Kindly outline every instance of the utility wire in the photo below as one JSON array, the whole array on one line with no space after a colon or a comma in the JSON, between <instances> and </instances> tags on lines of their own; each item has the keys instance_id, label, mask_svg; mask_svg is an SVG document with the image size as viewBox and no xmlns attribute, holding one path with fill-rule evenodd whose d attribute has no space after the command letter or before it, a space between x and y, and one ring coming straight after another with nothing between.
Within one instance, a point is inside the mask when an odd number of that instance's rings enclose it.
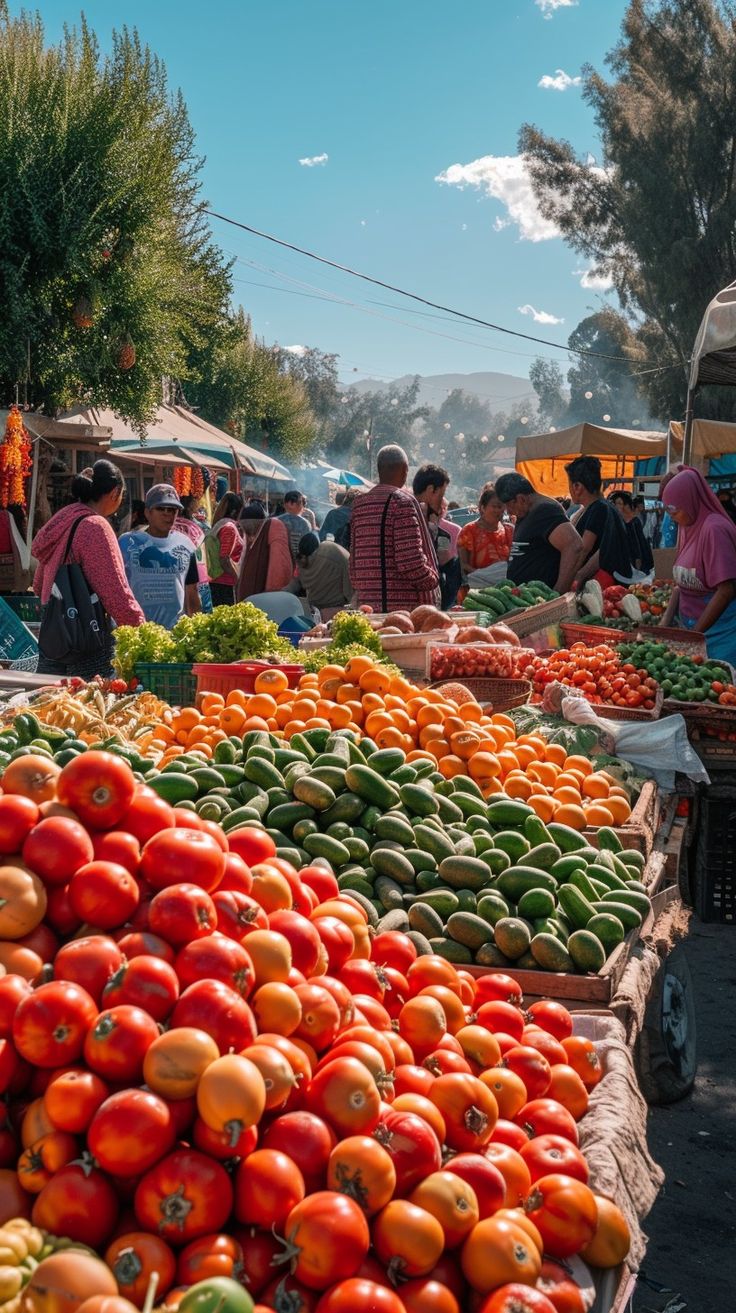
<instances>
[{"instance_id":1,"label":"utility wire","mask_svg":"<svg viewBox=\"0 0 736 1313\"><path fill-rule=\"evenodd\" d=\"M427 306L480 326L528 341L548 346L567 353L629 364L648 363L635 361L629 357L598 352L583 348L573 348L539 337L508 328L444 305L357 270L227 216L205 208L204 213L211 217L327 266ZM656 371L674 366L652 366Z\"/></svg>"}]
</instances>

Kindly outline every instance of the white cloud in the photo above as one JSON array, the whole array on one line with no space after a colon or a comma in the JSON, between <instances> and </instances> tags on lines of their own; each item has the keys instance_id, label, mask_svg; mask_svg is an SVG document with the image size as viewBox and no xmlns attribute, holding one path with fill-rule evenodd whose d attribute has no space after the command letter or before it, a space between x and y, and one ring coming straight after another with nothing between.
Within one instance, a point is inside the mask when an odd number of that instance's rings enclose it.
<instances>
[{"instance_id":1,"label":"white cloud","mask_svg":"<svg viewBox=\"0 0 736 1313\"><path fill-rule=\"evenodd\" d=\"M467 231L468 226L467 223L462 223L461 226L461 231Z\"/></svg>"},{"instance_id":2,"label":"white cloud","mask_svg":"<svg viewBox=\"0 0 736 1313\"><path fill-rule=\"evenodd\" d=\"M609 290L613 285L613 279L609 274L599 273L592 269L577 269L573 271L573 276L579 277L581 287L587 290Z\"/></svg>"},{"instance_id":3,"label":"white cloud","mask_svg":"<svg viewBox=\"0 0 736 1313\"><path fill-rule=\"evenodd\" d=\"M283 347L286 352L295 356L300 357L307 355L308 349L305 345L298 344Z\"/></svg>"},{"instance_id":4,"label":"white cloud","mask_svg":"<svg viewBox=\"0 0 736 1313\"><path fill-rule=\"evenodd\" d=\"M547 240L561 235L555 224L541 215L533 190L524 156L499 156L487 155L466 164L455 163L434 178L436 182L459 187L471 186L482 190L505 205L509 218L500 222L504 227L510 221L517 225L522 239L535 242Z\"/></svg>"},{"instance_id":5,"label":"white cloud","mask_svg":"<svg viewBox=\"0 0 736 1313\"><path fill-rule=\"evenodd\" d=\"M548 20L552 18L557 10L563 8L573 7L578 4L578 0L535 0L535 3L541 11L544 18Z\"/></svg>"},{"instance_id":6,"label":"white cloud","mask_svg":"<svg viewBox=\"0 0 736 1313\"><path fill-rule=\"evenodd\" d=\"M500 232L510 226L511 221L498 216L494 219L493 230L496 232Z\"/></svg>"},{"instance_id":7,"label":"white cloud","mask_svg":"<svg viewBox=\"0 0 736 1313\"><path fill-rule=\"evenodd\" d=\"M310 157L303 157L298 160L299 165L304 167L311 168L317 166L323 166L327 164L329 157L326 152L321 154Z\"/></svg>"},{"instance_id":8,"label":"white cloud","mask_svg":"<svg viewBox=\"0 0 736 1313\"><path fill-rule=\"evenodd\" d=\"M530 304L526 304L518 307L519 313L531 316L535 323L546 325L556 325L564 323L564 319L544 311L537 310Z\"/></svg>"},{"instance_id":9,"label":"white cloud","mask_svg":"<svg viewBox=\"0 0 736 1313\"><path fill-rule=\"evenodd\" d=\"M539 88L562 92L571 87L576 87L580 85L582 80L580 76L571 76L563 70L558 68L554 76L547 74L543 75L538 83Z\"/></svg>"}]
</instances>

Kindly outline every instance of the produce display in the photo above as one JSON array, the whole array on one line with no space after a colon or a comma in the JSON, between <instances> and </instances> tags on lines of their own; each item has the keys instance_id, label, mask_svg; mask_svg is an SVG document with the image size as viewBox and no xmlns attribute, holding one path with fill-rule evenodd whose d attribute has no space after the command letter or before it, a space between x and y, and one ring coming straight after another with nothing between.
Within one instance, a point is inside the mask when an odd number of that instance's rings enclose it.
<instances>
[{"instance_id":1,"label":"produce display","mask_svg":"<svg viewBox=\"0 0 736 1313\"><path fill-rule=\"evenodd\" d=\"M684 702L709 702L724 706L736 706L736 687L732 682L730 668L716 660L710 660L699 654L691 655L673 650L670 646L652 639L645 642L624 643L618 649L621 660L644 670L660 684L665 697Z\"/></svg>"},{"instance_id":2,"label":"produce display","mask_svg":"<svg viewBox=\"0 0 736 1313\"><path fill-rule=\"evenodd\" d=\"M656 625L660 623L670 601L672 585L662 582L646 585L639 584L626 587L614 585L602 590L595 580L587 582L580 600L583 612L579 622L591 625L628 631L643 625Z\"/></svg>"},{"instance_id":3,"label":"produce display","mask_svg":"<svg viewBox=\"0 0 736 1313\"><path fill-rule=\"evenodd\" d=\"M629 1252L628 1226L616 1204L595 1193L577 1131L602 1072L594 1043L573 1034L573 1017L558 1003L541 1000L524 1012L520 987L508 974L474 976L425 945L423 932L391 928L382 903L345 886L343 853L366 873L382 850L393 860L409 851L407 839L375 841L382 821L411 828L418 854L453 839L454 852L437 860L437 878L469 889L491 865L458 850L477 834L503 875L526 864L540 877L568 856L565 883L584 870L594 894L606 871L624 883L629 909L638 867L602 833L597 875L580 835L561 824L548 826L518 799L484 799L471 780L422 777L426 759L408 763L396 749L362 748L343 731L309 729L286 749L256 730L218 767L240 771L252 812L300 832L309 862L298 874L266 827L226 811L223 829L203 816L202 799L179 799L176 808L156 792L168 773L151 771L142 785L121 757L91 748L59 767L48 753L14 755L0 780L0 847L4 901L0 907L0 1109L0 1280L24 1313L94 1313L108 1295L115 1313L161 1305L191 1313L225 1308L233 1313L434 1313L587 1310L594 1298L590 1267L617 1267ZM73 1247L42 1259L46 1237L61 1234ZM208 795L224 798L236 781L232 777ZM218 770L200 755L188 771ZM352 822L336 818L349 799ZM319 854L315 841L343 845ZM509 834L523 845L511 859Z\"/></svg>"},{"instance_id":4,"label":"produce display","mask_svg":"<svg viewBox=\"0 0 736 1313\"><path fill-rule=\"evenodd\" d=\"M429 676L431 680L489 678L509 679L527 677L519 674L520 666L524 664L528 653L517 645L488 643L481 640L459 645L438 643L431 646L429 654Z\"/></svg>"},{"instance_id":5,"label":"produce display","mask_svg":"<svg viewBox=\"0 0 736 1313\"><path fill-rule=\"evenodd\" d=\"M634 659L627 659L622 648L615 649L606 645L590 646L582 641L542 657L520 653L517 663L518 674L532 682L534 699L540 700L549 684L558 683L574 688L581 693L593 704L604 704L653 711L659 687L656 677Z\"/></svg>"},{"instance_id":6,"label":"produce display","mask_svg":"<svg viewBox=\"0 0 736 1313\"><path fill-rule=\"evenodd\" d=\"M486 612L498 617L556 599L560 595L544 583L535 581L516 586L508 580L496 585L489 585L481 589L470 589L462 604L465 610Z\"/></svg>"},{"instance_id":7,"label":"produce display","mask_svg":"<svg viewBox=\"0 0 736 1313\"><path fill-rule=\"evenodd\" d=\"M80 680L73 680L60 689L52 688L39 690L26 711L11 710L0 717L0 770L5 768L14 749L57 749L61 766L75 750L82 751L92 744L101 744L121 751L136 761L139 755L136 749L137 740L144 736L170 712L170 708L151 693L126 694L125 681L103 681L98 679L85 684Z\"/></svg>"},{"instance_id":8,"label":"produce display","mask_svg":"<svg viewBox=\"0 0 736 1313\"><path fill-rule=\"evenodd\" d=\"M201 612L191 616L182 616L171 631L150 621L138 627L122 626L115 629L115 666L120 676L127 681L133 680L137 663L233 662L251 657L294 660L294 649L288 641L279 637L277 627L262 611L245 601L234 605L217 606L209 613Z\"/></svg>"}]
</instances>

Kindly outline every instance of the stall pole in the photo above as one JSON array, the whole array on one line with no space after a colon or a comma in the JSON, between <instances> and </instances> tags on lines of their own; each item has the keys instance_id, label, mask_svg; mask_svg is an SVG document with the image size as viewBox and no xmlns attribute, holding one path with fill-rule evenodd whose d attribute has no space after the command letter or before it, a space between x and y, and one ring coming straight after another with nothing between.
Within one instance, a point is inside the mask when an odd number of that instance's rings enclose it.
<instances>
[{"instance_id":1,"label":"stall pole","mask_svg":"<svg viewBox=\"0 0 736 1313\"><path fill-rule=\"evenodd\" d=\"M696 393L698 389L696 388L688 388L686 404L685 419L685 427L683 443L683 463L688 466L691 462L692 450L692 433L694 418L694 402Z\"/></svg>"}]
</instances>

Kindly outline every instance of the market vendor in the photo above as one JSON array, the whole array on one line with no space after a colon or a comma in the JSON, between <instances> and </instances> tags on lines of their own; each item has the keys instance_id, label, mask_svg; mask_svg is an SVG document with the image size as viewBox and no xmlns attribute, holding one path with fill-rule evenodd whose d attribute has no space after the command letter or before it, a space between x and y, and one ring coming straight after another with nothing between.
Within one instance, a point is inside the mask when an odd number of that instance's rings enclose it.
<instances>
[{"instance_id":1,"label":"market vendor","mask_svg":"<svg viewBox=\"0 0 736 1313\"><path fill-rule=\"evenodd\" d=\"M579 535L556 500L538 493L527 479L516 472L501 475L496 484L496 493L501 503L516 520L506 578L518 584L533 581L543 582L561 594L570 588L577 569L583 558L583 547Z\"/></svg>"},{"instance_id":2,"label":"market vendor","mask_svg":"<svg viewBox=\"0 0 736 1313\"><path fill-rule=\"evenodd\" d=\"M677 552L673 573L676 586L664 621L671 623L675 614L681 626L705 634L708 656L736 663L736 527L699 471L685 467L663 486L662 497L667 513L678 526Z\"/></svg>"},{"instance_id":3,"label":"market vendor","mask_svg":"<svg viewBox=\"0 0 736 1313\"><path fill-rule=\"evenodd\" d=\"M594 577L603 588L631 582L634 576L629 537L625 523L618 509L603 497L600 459L592 456L579 456L566 465L571 498L582 507L571 520L582 540L584 551L583 560L576 577L579 585Z\"/></svg>"}]
</instances>

